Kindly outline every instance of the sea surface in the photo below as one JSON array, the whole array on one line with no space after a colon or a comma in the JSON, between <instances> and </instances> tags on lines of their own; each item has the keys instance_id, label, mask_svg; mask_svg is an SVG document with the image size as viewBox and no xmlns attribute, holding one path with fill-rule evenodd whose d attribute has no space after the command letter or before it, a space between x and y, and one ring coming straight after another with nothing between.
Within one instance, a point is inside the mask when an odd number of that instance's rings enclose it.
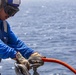
<instances>
[{"instance_id":1,"label":"sea surface","mask_svg":"<svg viewBox=\"0 0 76 75\"><path fill-rule=\"evenodd\" d=\"M49 58L55 58L63 61L67 63L72 66L72 67L76 69L76 0L54 0L32 1L27 1L23 0L21 6L20 5L20 10L15 16L10 18L7 20L9 23L14 33L22 40L26 43L26 45L30 47L36 51L37 51L43 55ZM38 69L39 74L42 75L75 75L74 73L65 67L59 64L55 63L45 63L44 65L39 68ZM16 75L14 69L14 61L10 59L5 59L7 60L2 60L2 62L0 64L0 71L1 75ZM33 75L33 71L31 69L31 75Z\"/></svg>"}]
</instances>

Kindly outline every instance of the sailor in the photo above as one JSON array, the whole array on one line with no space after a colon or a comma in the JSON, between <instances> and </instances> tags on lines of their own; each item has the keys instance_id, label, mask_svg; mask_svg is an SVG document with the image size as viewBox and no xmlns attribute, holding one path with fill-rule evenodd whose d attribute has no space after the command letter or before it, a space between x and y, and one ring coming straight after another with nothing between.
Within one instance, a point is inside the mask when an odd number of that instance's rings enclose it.
<instances>
[{"instance_id":1,"label":"sailor","mask_svg":"<svg viewBox=\"0 0 76 75\"><path fill-rule=\"evenodd\" d=\"M43 61L41 59L42 55L41 57L40 53L36 52L32 49L25 45L25 43L16 36L13 32L10 27L10 24L5 20L7 19L14 16L19 10L19 5L20 7L21 1L19 0L0 0L0 59L5 59L10 58L15 60L19 63L22 64L26 64L28 71L30 67L29 61L28 63L27 59L31 58L29 59L31 60L35 58L36 61L36 59L41 62L42 62L41 65L43 65Z\"/></svg>"}]
</instances>

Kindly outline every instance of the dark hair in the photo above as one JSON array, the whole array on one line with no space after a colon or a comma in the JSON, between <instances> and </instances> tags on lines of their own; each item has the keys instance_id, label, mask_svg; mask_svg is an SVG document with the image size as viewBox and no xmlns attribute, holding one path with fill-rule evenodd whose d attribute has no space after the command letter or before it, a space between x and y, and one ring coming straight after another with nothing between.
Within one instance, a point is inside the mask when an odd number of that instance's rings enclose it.
<instances>
[{"instance_id":1,"label":"dark hair","mask_svg":"<svg viewBox=\"0 0 76 75\"><path fill-rule=\"evenodd\" d=\"M6 0L0 0L0 9L6 5Z\"/></svg>"}]
</instances>

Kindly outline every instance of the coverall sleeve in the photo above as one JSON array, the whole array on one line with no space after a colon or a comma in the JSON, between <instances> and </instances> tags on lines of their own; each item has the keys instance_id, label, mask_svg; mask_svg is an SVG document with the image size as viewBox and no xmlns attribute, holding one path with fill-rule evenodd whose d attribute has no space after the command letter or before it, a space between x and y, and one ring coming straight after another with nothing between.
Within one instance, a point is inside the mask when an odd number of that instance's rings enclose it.
<instances>
[{"instance_id":1,"label":"coverall sleeve","mask_svg":"<svg viewBox=\"0 0 76 75\"><path fill-rule=\"evenodd\" d=\"M34 53L34 50L33 50L27 46L26 46L24 42L19 39L12 31L9 25L8 23L8 43L10 47L14 48L15 51L16 49L16 51L21 53L27 60L31 54Z\"/></svg>"},{"instance_id":2,"label":"coverall sleeve","mask_svg":"<svg viewBox=\"0 0 76 75\"><path fill-rule=\"evenodd\" d=\"M0 57L1 59L5 59L10 57L11 58L15 58L16 57L16 53L18 53L12 48L11 48L7 45L1 40L0 41Z\"/></svg>"}]
</instances>

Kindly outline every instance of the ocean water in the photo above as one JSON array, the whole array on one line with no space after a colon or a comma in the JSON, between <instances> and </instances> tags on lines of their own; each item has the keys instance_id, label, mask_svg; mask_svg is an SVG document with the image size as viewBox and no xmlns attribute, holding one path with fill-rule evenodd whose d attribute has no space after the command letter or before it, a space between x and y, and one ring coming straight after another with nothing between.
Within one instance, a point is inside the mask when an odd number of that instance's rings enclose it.
<instances>
[{"instance_id":1,"label":"ocean water","mask_svg":"<svg viewBox=\"0 0 76 75\"><path fill-rule=\"evenodd\" d=\"M74 0L64 0L60 1L58 0L36 1L26 1L26 2L23 0L23 1L20 7L20 11L13 17L8 19L8 20L13 31L18 37L22 40L30 47L36 51L37 51L43 55L50 58L55 58L63 61L67 63L72 66L72 67L76 69L76 3L75 5L76 1ZM61 65L54 63L45 63L42 67L38 68L38 71L40 75L75 75L75 74L65 67ZM15 75L14 68L14 61L10 59L6 59L8 60L2 60L2 63L0 63L0 71L1 75ZM30 70L31 74L32 75L32 69L31 71Z\"/></svg>"}]
</instances>

